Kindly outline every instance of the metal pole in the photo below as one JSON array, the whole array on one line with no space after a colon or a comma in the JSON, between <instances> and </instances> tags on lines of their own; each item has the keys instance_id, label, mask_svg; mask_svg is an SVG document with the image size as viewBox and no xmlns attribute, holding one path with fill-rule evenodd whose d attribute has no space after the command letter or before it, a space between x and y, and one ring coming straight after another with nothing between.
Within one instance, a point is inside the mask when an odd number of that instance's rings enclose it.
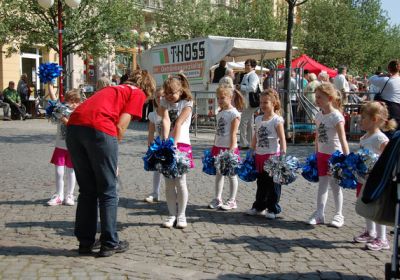
<instances>
[{"instance_id":1,"label":"metal pole","mask_svg":"<svg viewBox=\"0 0 400 280\"><path fill-rule=\"evenodd\" d=\"M58 35L59 55L59 66L63 68L63 46L62 35L63 31L62 16L62 4L61 0L58 0ZM59 78L59 98L62 103L64 100L64 96L63 91L64 93L63 80L63 76L64 68Z\"/></svg>"}]
</instances>

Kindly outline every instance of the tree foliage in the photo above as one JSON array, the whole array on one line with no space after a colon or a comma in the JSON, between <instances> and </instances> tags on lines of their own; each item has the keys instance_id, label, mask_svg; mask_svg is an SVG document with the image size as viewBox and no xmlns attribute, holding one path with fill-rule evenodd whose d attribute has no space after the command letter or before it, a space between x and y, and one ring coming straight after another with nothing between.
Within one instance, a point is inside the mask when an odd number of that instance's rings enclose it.
<instances>
[{"instance_id":1,"label":"tree foliage","mask_svg":"<svg viewBox=\"0 0 400 280\"><path fill-rule=\"evenodd\" d=\"M385 13L381 8L380 0L320 0L316 1L309 1L305 6L302 21L303 36L296 38L297 43L302 46L304 52L310 55L317 60L331 67L336 67L341 64L348 65L351 71L357 74L367 73L373 71L377 66L386 65L390 58L400 57L400 46L394 43L400 39L400 34L398 26L390 26Z\"/></svg>"},{"instance_id":2,"label":"tree foliage","mask_svg":"<svg viewBox=\"0 0 400 280\"><path fill-rule=\"evenodd\" d=\"M140 26L143 21L139 8L135 8L134 0L82 0L80 6L74 10L70 8L63 2L63 14L62 18L64 27L63 38L63 58L72 53L80 54L88 52L94 55L105 55L110 49L116 45L125 45L129 41L133 44L132 35L130 31L134 26ZM36 0L0 0L0 44L15 43L17 44L11 44L9 51L16 51L15 47L20 45L25 46L42 45L52 49L58 52L57 15L57 1L50 9L46 10L39 6Z\"/></svg>"}]
</instances>

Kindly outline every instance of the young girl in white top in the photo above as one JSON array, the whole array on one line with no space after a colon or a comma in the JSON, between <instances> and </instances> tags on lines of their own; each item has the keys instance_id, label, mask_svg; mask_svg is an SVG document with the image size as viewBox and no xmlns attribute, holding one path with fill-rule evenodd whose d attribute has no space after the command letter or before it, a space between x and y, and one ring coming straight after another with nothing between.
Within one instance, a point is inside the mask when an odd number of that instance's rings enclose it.
<instances>
[{"instance_id":1,"label":"young girl in white top","mask_svg":"<svg viewBox=\"0 0 400 280\"><path fill-rule=\"evenodd\" d=\"M57 125L56 145L50 162L55 165L56 187L56 192L47 203L50 206L55 206L63 204L70 206L74 206L74 195L73 195L76 182L73 166L70 155L67 149L65 140L66 134L66 126L70 114L80 103L80 92L77 90L72 90L68 92L64 96L67 109L67 115L62 116ZM67 192L64 200L64 168L66 172ZM54 90L50 86L50 91ZM54 94L53 100L56 99L54 93Z\"/></svg>"},{"instance_id":2,"label":"young girl in white top","mask_svg":"<svg viewBox=\"0 0 400 280\"><path fill-rule=\"evenodd\" d=\"M217 156L221 151L230 150L239 156L239 150L237 146L237 133L241 115L237 109L242 110L244 103L244 99L240 92L228 86L220 86L217 90L217 98L218 104L221 110L218 113L216 117L217 123L217 128L214 143L211 152L212 156ZM222 194L224 183L224 176L217 172L215 179L215 199L213 199L209 205L209 208L214 209L220 208L223 210L237 209L236 197L238 185L238 179L237 175L229 176L230 188L230 195L228 200L223 205L222 198ZM233 107L232 103L234 95L236 104Z\"/></svg>"},{"instance_id":3,"label":"young girl in white top","mask_svg":"<svg viewBox=\"0 0 400 280\"><path fill-rule=\"evenodd\" d=\"M149 113L148 117L149 121L148 134L148 146L150 146L156 136L161 136L161 120L160 101L163 94L163 88L158 88L160 89L156 90L153 104L154 104L155 111ZM146 202L151 203L158 202L160 198L161 175L158 171L153 171L153 192L143 200Z\"/></svg>"},{"instance_id":4,"label":"young girl in white top","mask_svg":"<svg viewBox=\"0 0 400 280\"><path fill-rule=\"evenodd\" d=\"M309 219L308 224L313 225L323 224L325 220L324 212L328 196L328 186L330 185L334 197L336 213L330 225L338 228L342 227L344 223L344 219L342 211L343 201L343 195L342 190L335 179L329 175L329 166L328 161L332 154L337 150L341 151L346 155L350 152L346 138L344 126L345 122L343 115L339 110L341 106L340 98L339 94L331 83L323 83L316 88L316 105L322 110L315 116L316 130L316 142L317 164L319 183L317 198L317 209Z\"/></svg>"},{"instance_id":5,"label":"young girl in white top","mask_svg":"<svg viewBox=\"0 0 400 280\"><path fill-rule=\"evenodd\" d=\"M385 104L375 101L367 103L361 107L361 129L367 132L360 138L360 147L367 149L372 153L380 155L383 151L389 141L388 137L379 129L392 130L396 128L396 122L393 120L388 120L389 113ZM366 218L366 228L360 235L354 238L354 241L360 243L366 243L367 249L375 250L390 249L390 248L386 235L386 226L378 224ZM360 196L361 184L359 184L357 190L357 196Z\"/></svg>"},{"instance_id":6,"label":"young girl in white top","mask_svg":"<svg viewBox=\"0 0 400 280\"><path fill-rule=\"evenodd\" d=\"M187 154L191 161L191 166L193 169L192 151L189 134L193 104L189 83L186 77L182 74L177 74L166 79L163 85L164 93L164 98L162 98L160 104L162 120L162 133L164 139L170 136L174 138L175 144L178 150ZM162 225L163 227L170 228L176 223L176 228L185 228L187 224L185 212L188 200L188 191L186 181L186 174L183 174L182 177L173 179L169 178L165 178L166 188L166 198L169 214L166 220Z\"/></svg>"},{"instance_id":7,"label":"young girl in white top","mask_svg":"<svg viewBox=\"0 0 400 280\"><path fill-rule=\"evenodd\" d=\"M251 208L245 212L249 215L264 215L269 219L275 219L277 215L282 211L279 203L281 192L281 185L274 183L273 178L264 171L264 164L267 159L274 155L282 155L286 154L286 142L283 125L284 121L280 114L280 102L278 94L274 89L270 88L261 93L260 98L260 109L264 113L255 119L255 132L252 139L251 147L255 152L255 161L257 170L259 173L257 180L257 184L256 199Z\"/></svg>"}]
</instances>

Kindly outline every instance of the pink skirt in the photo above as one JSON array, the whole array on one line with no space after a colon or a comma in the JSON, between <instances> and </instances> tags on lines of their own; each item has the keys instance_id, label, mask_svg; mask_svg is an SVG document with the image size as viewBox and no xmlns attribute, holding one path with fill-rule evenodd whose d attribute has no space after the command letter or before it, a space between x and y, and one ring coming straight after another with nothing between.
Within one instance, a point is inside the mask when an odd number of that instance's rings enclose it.
<instances>
[{"instance_id":1,"label":"pink skirt","mask_svg":"<svg viewBox=\"0 0 400 280\"><path fill-rule=\"evenodd\" d=\"M211 155L213 156L217 156L221 151L225 151L229 149L230 148L222 147L213 146L211 150ZM234 150L234 154L238 155L240 160L240 152L238 148L235 148Z\"/></svg>"},{"instance_id":2,"label":"pink skirt","mask_svg":"<svg viewBox=\"0 0 400 280\"><path fill-rule=\"evenodd\" d=\"M255 157L256 170L260 173L264 172L264 165L265 161L269 159L270 157L275 155L279 155L279 153L275 153L277 154L267 154L259 155L261 154L256 154Z\"/></svg>"},{"instance_id":3,"label":"pink skirt","mask_svg":"<svg viewBox=\"0 0 400 280\"><path fill-rule=\"evenodd\" d=\"M177 146L177 148L179 151L187 153L188 157L190 160L190 168L194 169L195 165L193 160L192 149L191 145L182 143L178 143Z\"/></svg>"},{"instance_id":4,"label":"pink skirt","mask_svg":"<svg viewBox=\"0 0 400 280\"><path fill-rule=\"evenodd\" d=\"M332 155L328 154L317 152L317 162L318 176L326 176L328 175L329 167L329 162L328 164L329 159L331 156Z\"/></svg>"},{"instance_id":5,"label":"pink skirt","mask_svg":"<svg viewBox=\"0 0 400 280\"><path fill-rule=\"evenodd\" d=\"M65 166L69 168L73 168L73 166L69 152L67 150L59 148L56 147L54 150L50 163L51 163L57 166Z\"/></svg>"}]
</instances>

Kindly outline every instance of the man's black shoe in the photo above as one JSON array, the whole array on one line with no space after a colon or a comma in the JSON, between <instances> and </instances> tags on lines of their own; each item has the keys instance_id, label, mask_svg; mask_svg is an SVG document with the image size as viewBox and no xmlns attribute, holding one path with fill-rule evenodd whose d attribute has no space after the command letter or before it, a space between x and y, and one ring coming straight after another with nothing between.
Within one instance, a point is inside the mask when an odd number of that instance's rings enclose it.
<instances>
[{"instance_id":1,"label":"man's black shoe","mask_svg":"<svg viewBox=\"0 0 400 280\"><path fill-rule=\"evenodd\" d=\"M79 245L78 251L79 255L90 255L94 252L92 250L93 248L92 244L91 246L87 246Z\"/></svg>"},{"instance_id":2,"label":"man's black shoe","mask_svg":"<svg viewBox=\"0 0 400 280\"><path fill-rule=\"evenodd\" d=\"M101 243L100 239L96 239L93 245L92 244L92 249L96 250L101 248Z\"/></svg>"},{"instance_id":3,"label":"man's black shoe","mask_svg":"<svg viewBox=\"0 0 400 280\"><path fill-rule=\"evenodd\" d=\"M120 241L118 245L114 247L110 247L102 245L99 252L97 256L100 257L107 257L111 256L116 253L121 253L127 251L129 248L129 243L126 241Z\"/></svg>"}]
</instances>

